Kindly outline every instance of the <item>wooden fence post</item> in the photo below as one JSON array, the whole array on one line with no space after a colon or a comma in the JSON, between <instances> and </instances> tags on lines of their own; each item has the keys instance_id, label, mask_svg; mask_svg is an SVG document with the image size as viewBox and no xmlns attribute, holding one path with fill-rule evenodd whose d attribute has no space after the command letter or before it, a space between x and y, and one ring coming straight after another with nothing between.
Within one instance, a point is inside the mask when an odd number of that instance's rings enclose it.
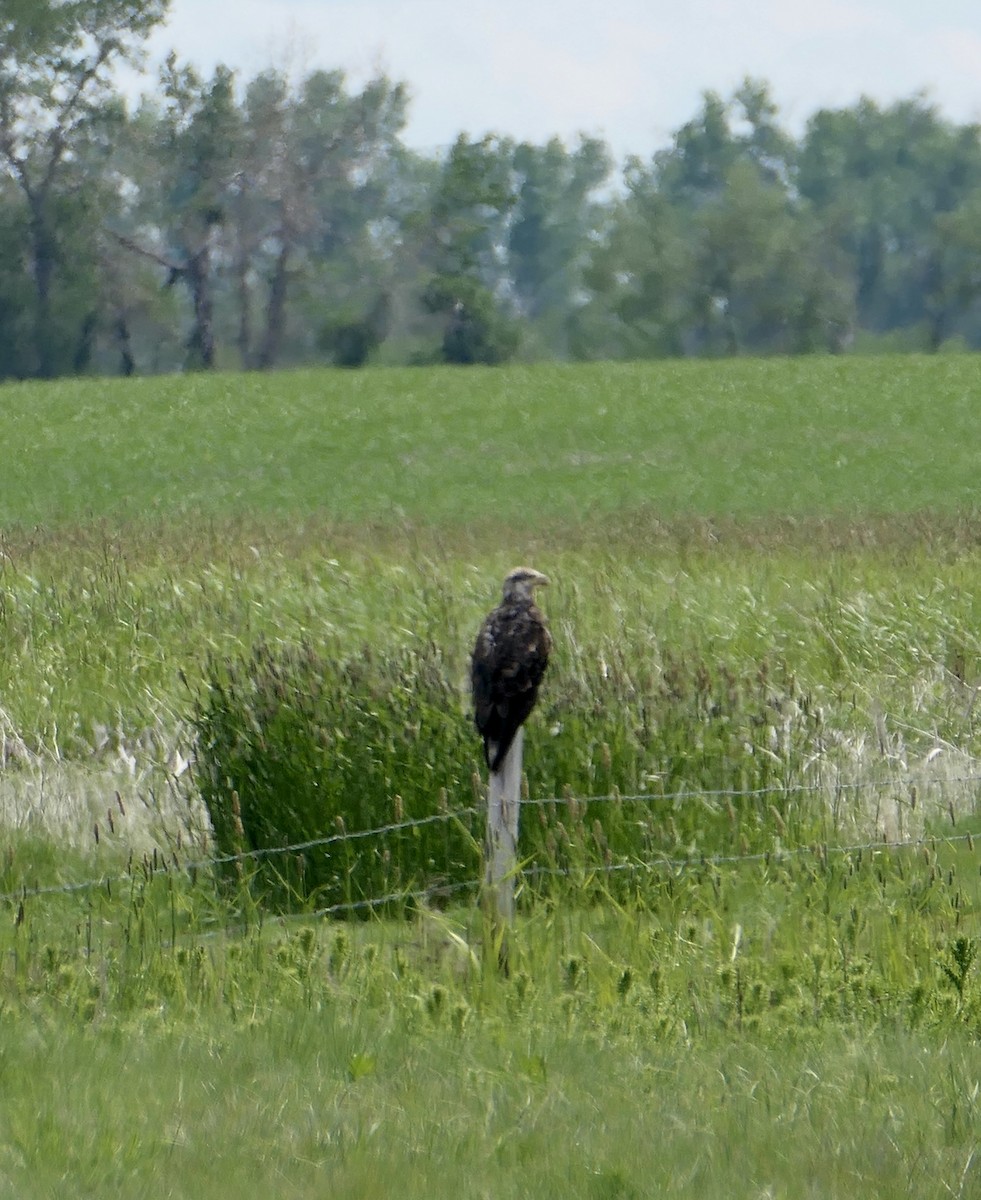
<instances>
[{"instance_id":1,"label":"wooden fence post","mask_svg":"<svg viewBox=\"0 0 981 1200\"><path fill-rule=\"evenodd\" d=\"M508 927L513 924L515 913L515 892L522 770L523 728L519 728L499 771L490 773L488 795L486 864L486 889L494 944L498 944L498 963L503 972L508 973Z\"/></svg>"}]
</instances>

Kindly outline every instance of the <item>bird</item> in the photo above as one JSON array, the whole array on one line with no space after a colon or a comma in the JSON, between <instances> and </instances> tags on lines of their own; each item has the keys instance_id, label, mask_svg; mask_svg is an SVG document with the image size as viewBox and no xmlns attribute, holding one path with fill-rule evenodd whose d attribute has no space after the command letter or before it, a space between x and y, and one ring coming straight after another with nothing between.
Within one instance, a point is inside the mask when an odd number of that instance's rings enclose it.
<instances>
[{"instance_id":1,"label":"bird","mask_svg":"<svg viewBox=\"0 0 981 1200\"><path fill-rule=\"evenodd\" d=\"M483 739L485 761L492 774L501 769L517 732L534 708L552 647L552 639L544 617L534 601L534 589L550 584L547 576L530 567L516 567L504 578L502 603L490 612L481 625L471 657L471 679L475 726Z\"/></svg>"}]
</instances>

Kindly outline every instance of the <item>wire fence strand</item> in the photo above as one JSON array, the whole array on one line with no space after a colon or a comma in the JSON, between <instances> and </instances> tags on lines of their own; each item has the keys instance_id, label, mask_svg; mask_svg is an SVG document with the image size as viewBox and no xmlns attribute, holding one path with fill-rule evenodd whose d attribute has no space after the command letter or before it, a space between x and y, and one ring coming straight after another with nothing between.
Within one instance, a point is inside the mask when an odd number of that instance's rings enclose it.
<instances>
[{"instance_id":1,"label":"wire fence strand","mask_svg":"<svg viewBox=\"0 0 981 1200\"><path fill-rule=\"evenodd\" d=\"M277 847L265 847L182 862L174 851L167 856L155 851L152 859L146 856L119 873L59 884L23 887L0 894L0 904L20 904L31 898L79 893L133 883L141 873L145 878L174 871L191 876L217 867L256 862L280 856L301 854L339 844L389 836L441 823L460 822L483 814L475 805L458 808L360 830L339 832ZM934 835L890 840L880 838L839 846L821 843L736 854L697 855L682 857L656 856L645 862L598 863L588 868L527 867L518 872L524 880L582 874L640 873L661 870L680 872L697 868L790 859L804 855L848 855L863 852L917 848L941 842L948 844L973 842L972 833L942 837ZM938 780L835 781L811 784L778 784L752 789L688 789L676 791L623 794L616 792L587 796L565 795L522 799L522 807L579 806L614 803L655 805L695 800L761 799L768 796L847 791L877 792L902 786L981 786L981 774ZM482 880L472 880L397 891L382 896L337 903L305 915L317 917L381 908L387 905L479 889Z\"/></svg>"}]
</instances>

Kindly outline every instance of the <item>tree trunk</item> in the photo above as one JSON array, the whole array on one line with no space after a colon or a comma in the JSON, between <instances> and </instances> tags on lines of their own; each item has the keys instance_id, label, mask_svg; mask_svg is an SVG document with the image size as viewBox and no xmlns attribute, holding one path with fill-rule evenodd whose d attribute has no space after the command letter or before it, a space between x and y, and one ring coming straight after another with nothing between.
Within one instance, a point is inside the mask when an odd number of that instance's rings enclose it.
<instances>
[{"instance_id":1,"label":"tree trunk","mask_svg":"<svg viewBox=\"0 0 981 1200\"><path fill-rule=\"evenodd\" d=\"M949 313L942 258L939 253L934 252L928 259L924 275L923 288L928 329L929 349L937 353L947 336L948 332Z\"/></svg>"},{"instance_id":2,"label":"tree trunk","mask_svg":"<svg viewBox=\"0 0 981 1200\"><path fill-rule=\"evenodd\" d=\"M89 312L83 320L79 334L79 338L73 358L73 371L77 374L83 374L90 366L98 324L98 318L96 312Z\"/></svg>"},{"instance_id":3,"label":"tree trunk","mask_svg":"<svg viewBox=\"0 0 981 1200\"><path fill-rule=\"evenodd\" d=\"M263 341L258 360L258 366L264 370L273 366L280 353L285 322L285 309L288 279L288 266L291 249L290 241L284 240L278 253L270 287Z\"/></svg>"},{"instance_id":4,"label":"tree trunk","mask_svg":"<svg viewBox=\"0 0 981 1200\"><path fill-rule=\"evenodd\" d=\"M214 368L215 350L213 319L213 300L211 286L211 252L210 237L197 252L189 257L185 269L185 277L191 291L194 311L194 324L187 344L188 352L188 366L192 369L210 369Z\"/></svg>"},{"instance_id":5,"label":"tree trunk","mask_svg":"<svg viewBox=\"0 0 981 1200\"><path fill-rule=\"evenodd\" d=\"M37 373L40 378L52 378L55 372L54 342L51 317L51 291L55 265L54 240L49 230L43 197L36 195L30 197L31 217L29 226L30 250L35 291L35 322L33 330Z\"/></svg>"},{"instance_id":6,"label":"tree trunk","mask_svg":"<svg viewBox=\"0 0 981 1200\"><path fill-rule=\"evenodd\" d=\"M236 288L238 296L239 314L237 338L236 339L240 357L240 364L243 369L249 369L253 365L252 342L253 335L252 318L252 298L248 280L248 260L244 258L237 264L236 275Z\"/></svg>"},{"instance_id":7,"label":"tree trunk","mask_svg":"<svg viewBox=\"0 0 981 1200\"><path fill-rule=\"evenodd\" d=\"M136 366L132 351L132 345L129 324L125 313L120 312L117 317L115 325L116 340L120 354L120 373L127 378L135 373Z\"/></svg>"}]
</instances>

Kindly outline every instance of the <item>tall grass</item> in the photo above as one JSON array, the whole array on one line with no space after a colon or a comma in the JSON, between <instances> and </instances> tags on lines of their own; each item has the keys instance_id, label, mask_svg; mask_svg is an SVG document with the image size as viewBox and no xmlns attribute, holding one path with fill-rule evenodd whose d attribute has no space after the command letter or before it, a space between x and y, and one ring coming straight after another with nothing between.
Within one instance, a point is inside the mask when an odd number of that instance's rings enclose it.
<instances>
[{"instance_id":1,"label":"tall grass","mask_svg":"<svg viewBox=\"0 0 981 1200\"><path fill-rule=\"evenodd\" d=\"M535 559L556 580L545 601L557 644L541 703L530 723L527 765L531 796L627 794L825 784L830 797L838 782L970 777L976 746L976 689L981 676L976 548L958 529L908 527L905 539L878 523L876 549L751 544L740 534L647 533L634 524L596 548L537 545ZM321 821L388 823L398 797L411 814L434 811L443 789L451 809L472 804L480 745L470 726L466 677L471 640L512 559L499 552L478 565L465 542L459 550L421 533L413 562L387 544L336 539L324 554L324 527L291 532L281 545L268 526L261 538L230 530L212 545L173 534L77 544L61 533L11 550L2 577L0 692L9 768L0 782L0 793L26 798L42 778L48 801L28 807L42 822L54 816L55 799L84 796L79 769L94 770L104 790L79 807L86 834L120 788L127 802L136 783L153 791L154 808L184 798L195 713L206 700L211 672L237 671L262 644L277 658L291 647L310 646L330 724L359 746L376 745L376 759L353 756L330 785L353 798L346 808L319 807ZM674 819L679 846L693 840L687 807ZM969 783L957 806L974 804ZM362 793L357 774L375 782ZM730 836L728 813L717 824Z\"/></svg>"},{"instance_id":2,"label":"tall grass","mask_svg":"<svg viewBox=\"0 0 981 1200\"><path fill-rule=\"evenodd\" d=\"M940 840L916 850L833 853L661 871L640 881L633 901L585 905L572 879L565 894L519 918L511 979L485 974L478 954L479 918L472 909L423 912L414 924L275 923L243 908L246 930L232 934L219 919L223 903L210 882L143 859L83 896L52 894L15 899L0 933L0 991L7 1031L0 1116L6 1130L0 1173L6 1191L29 1198L54 1195L68 1177L91 1194L155 1194L157 1180L178 1198L288 1190L297 1196L398 1192L409 1197L486 1189L496 1195L647 1195L652 1188L691 1197L793 1194L804 1170L816 1195L970 1194L976 1182L976 1043L981 1007L976 957L980 884L974 847ZM24 877L17 848L6 864L5 885Z\"/></svg>"},{"instance_id":3,"label":"tall grass","mask_svg":"<svg viewBox=\"0 0 981 1200\"><path fill-rule=\"evenodd\" d=\"M218 848L233 878L242 871L242 853L252 855L266 893L332 907L412 889L456 889L479 877L481 812L477 742L439 647L426 644L381 656L367 646L358 658L336 665L304 646L276 651L261 643L242 664L215 664L196 720L196 773ZM526 786L537 799L556 797L526 829L522 852L541 860L545 878L568 869L582 854L642 862L694 848L715 854L736 840L745 849L771 843L775 823L800 839L824 828L793 795L818 726L792 681L771 677L764 663L749 681L671 656L660 670L616 660L584 678L557 673L530 742ZM428 820L371 841L347 841L344 833ZM292 858L266 853L311 840L323 844ZM683 802L705 793L726 794L713 804ZM614 804L609 800L626 792L636 799Z\"/></svg>"}]
</instances>

